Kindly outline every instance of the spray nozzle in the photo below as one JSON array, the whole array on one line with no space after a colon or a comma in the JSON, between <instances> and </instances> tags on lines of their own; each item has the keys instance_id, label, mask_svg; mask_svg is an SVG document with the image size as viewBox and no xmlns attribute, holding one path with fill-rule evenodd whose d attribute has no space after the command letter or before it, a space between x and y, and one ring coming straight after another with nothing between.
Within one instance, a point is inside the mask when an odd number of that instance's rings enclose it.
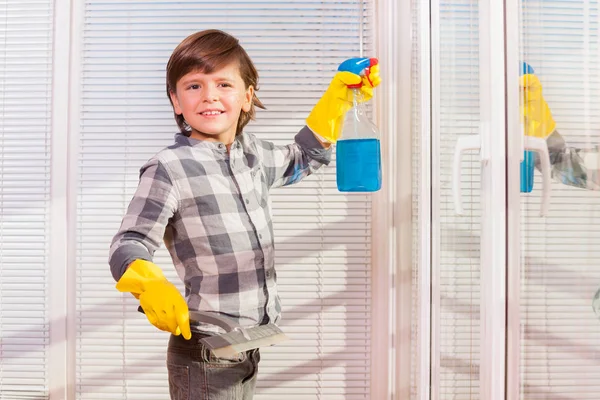
<instances>
[{"instance_id":1,"label":"spray nozzle","mask_svg":"<svg viewBox=\"0 0 600 400\"><path fill-rule=\"evenodd\" d=\"M533 68L527 63L526 62L522 62L521 65L520 76L528 74L534 74L535 72Z\"/></svg>"},{"instance_id":2,"label":"spray nozzle","mask_svg":"<svg viewBox=\"0 0 600 400\"><path fill-rule=\"evenodd\" d=\"M347 71L361 76L365 76L369 81L372 84L370 80L370 68L378 64L378 58L352 58L346 60L339 65L338 71ZM347 85L348 88L358 88L362 87L362 82L355 84L351 85Z\"/></svg>"}]
</instances>

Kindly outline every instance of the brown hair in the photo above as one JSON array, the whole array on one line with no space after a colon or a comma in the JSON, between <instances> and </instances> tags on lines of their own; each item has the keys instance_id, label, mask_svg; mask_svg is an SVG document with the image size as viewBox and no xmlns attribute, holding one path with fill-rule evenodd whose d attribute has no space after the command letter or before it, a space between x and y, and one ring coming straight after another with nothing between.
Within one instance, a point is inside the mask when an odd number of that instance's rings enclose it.
<instances>
[{"instance_id":1,"label":"brown hair","mask_svg":"<svg viewBox=\"0 0 600 400\"><path fill-rule=\"evenodd\" d=\"M253 85L254 91L250 109L247 113L242 110L237 125L236 135L240 134L249 121L254 119L255 113L255 107L266 109L256 95L258 88L258 73L251 59L236 38L220 30L212 29L198 32L187 37L174 50L167 64L166 77L166 91L172 106L174 105L169 94L176 92L176 83L189 72L196 71L209 74L233 62L238 62L240 74L245 84L246 89ZM175 114L175 119L182 132L186 133L190 128L183 116Z\"/></svg>"}]
</instances>

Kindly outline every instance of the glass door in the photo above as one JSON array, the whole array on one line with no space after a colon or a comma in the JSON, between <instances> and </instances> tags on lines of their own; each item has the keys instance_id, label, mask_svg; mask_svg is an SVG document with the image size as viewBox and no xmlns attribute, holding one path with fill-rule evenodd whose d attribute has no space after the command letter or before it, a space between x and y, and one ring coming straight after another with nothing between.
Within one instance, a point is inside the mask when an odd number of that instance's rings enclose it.
<instances>
[{"instance_id":1,"label":"glass door","mask_svg":"<svg viewBox=\"0 0 600 400\"><path fill-rule=\"evenodd\" d=\"M504 0L431 0L432 114L432 172L431 219L432 223L431 318L431 399L473 399L500 400L505 398L506 300L506 233L507 213L506 190L506 122Z\"/></svg>"},{"instance_id":2,"label":"glass door","mask_svg":"<svg viewBox=\"0 0 600 400\"><path fill-rule=\"evenodd\" d=\"M514 305L509 311L509 330L516 333L515 341L509 342L508 363L509 399L600 399L600 321L591 308L594 297L600 285L600 158L599 154L600 134L599 0L516 0L515 14L507 16L507 26L518 27L518 74L507 80L507 87L516 94L508 106L518 121L512 125L512 142L535 140L545 146L547 153L522 154L523 163L509 172L510 206L519 217L509 232L509 248L513 262L509 263L509 303ZM542 171L544 162L550 166L552 199L546 216L539 216L543 197ZM517 155L523 150L511 145L510 151Z\"/></svg>"},{"instance_id":3,"label":"glass door","mask_svg":"<svg viewBox=\"0 0 600 400\"><path fill-rule=\"evenodd\" d=\"M431 399L532 400L600 399L600 227L600 23L599 0L431 0L431 141L432 171L431 219L432 223L431 308Z\"/></svg>"},{"instance_id":4,"label":"glass door","mask_svg":"<svg viewBox=\"0 0 600 400\"><path fill-rule=\"evenodd\" d=\"M504 280L501 274L505 264L505 185L497 184L505 181L504 65L503 54L491 50L498 46L503 47L503 23L491 17L503 14L502 1L437 0L431 2L432 62L432 323L432 350L431 399L501 399L504 391L494 378L504 373Z\"/></svg>"},{"instance_id":5,"label":"glass door","mask_svg":"<svg viewBox=\"0 0 600 400\"><path fill-rule=\"evenodd\" d=\"M432 344L431 399L479 398L480 328L480 258L481 214L481 157L478 147L480 118L479 61L479 11L476 0L432 0L432 7L432 165ZM455 199L461 210L461 216L456 214Z\"/></svg>"}]
</instances>

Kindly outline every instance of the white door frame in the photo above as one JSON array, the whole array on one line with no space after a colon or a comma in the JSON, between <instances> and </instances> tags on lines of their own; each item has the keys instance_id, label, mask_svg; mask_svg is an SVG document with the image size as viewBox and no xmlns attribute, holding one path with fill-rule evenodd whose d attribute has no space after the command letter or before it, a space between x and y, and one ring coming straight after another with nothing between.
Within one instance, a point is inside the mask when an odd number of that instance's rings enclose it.
<instances>
[{"instance_id":1,"label":"white door frame","mask_svg":"<svg viewBox=\"0 0 600 400\"><path fill-rule=\"evenodd\" d=\"M520 34L521 0L505 0L505 26L511 29L505 29L506 43L506 89L507 153L507 199L508 203L507 230L507 303L506 317L506 400L520 400L520 350L521 334L520 299L521 277L521 251L520 164L523 153L523 132L521 127L519 111L519 92Z\"/></svg>"},{"instance_id":2,"label":"white door frame","mask_svg":"<svg viewBox=\"0 0 600 400\"><path fill-rule=\"evenodd\" d=\"M378 87L374 99L375 122L382 132L382 168L384 172L382 189L373 196L372 208L372 320L371 343L372 354L371 371L371 399L409 400L411 393L411 372L414 367L411 360L413 311L412 297L412 137L411 133L412 89L412 27L411 0L374 0L374 16L375 56L379 58L383 84Z\"/></svg>"},{"instance_id":3,"label":"white door frame","mask_svg":"<svg viewBox=\"0 0 600 400\"><path fill-rule=\"evenodd\" d=\"M507 233L506 150L507 142L506 105L505 8L504 0L479 0L480 56L479 70L480 76L480 130L482 163L481 190L482 211L481 232L481 351L480 374L480 395L483 400L505 400L506 332L506 293Z\"/></svg>"}]
</instances>

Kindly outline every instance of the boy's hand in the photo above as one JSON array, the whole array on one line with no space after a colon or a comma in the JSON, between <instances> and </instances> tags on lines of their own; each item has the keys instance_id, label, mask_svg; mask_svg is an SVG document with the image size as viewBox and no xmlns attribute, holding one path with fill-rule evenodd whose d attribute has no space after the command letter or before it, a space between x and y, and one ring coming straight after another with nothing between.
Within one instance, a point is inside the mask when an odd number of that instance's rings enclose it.
<instances>
[{"instance_id":1,"label":"boy's hand","mask_svg":"<svg viewBox=\"0 0 600 400\"><path fill-rule=\"evenodd\" d=\"M352 106L352 91L347 86L363 83L360 89L363 95L360 101L367 101L371 99L373 95L373 88L380 84L381 80L379 73L379 65L375 64L370 69L370 74L367 76L361 76L351 72L345 71L337 72L325 93L313 108L306 121L307 125L313 132L331 143L335 143L339 137L343 120L346 113Z\"/></svg>"},{"instance_id":2,"label":"boy's hand","mask_svg":"<svg viewBox=\"0 0 600 400\"><path fill-rule=\"evenodd\" d=\"M170 332L175 335L182 335L186 339L191 339L191 332L189 322L189 311L185 300L177 288L164 277L160 268L151 262L143 260L135 260L127 269L116 285L117 290L131 293L140 300L140 304L149 322L161 330Z\"/></svg>"}]
</instances>

